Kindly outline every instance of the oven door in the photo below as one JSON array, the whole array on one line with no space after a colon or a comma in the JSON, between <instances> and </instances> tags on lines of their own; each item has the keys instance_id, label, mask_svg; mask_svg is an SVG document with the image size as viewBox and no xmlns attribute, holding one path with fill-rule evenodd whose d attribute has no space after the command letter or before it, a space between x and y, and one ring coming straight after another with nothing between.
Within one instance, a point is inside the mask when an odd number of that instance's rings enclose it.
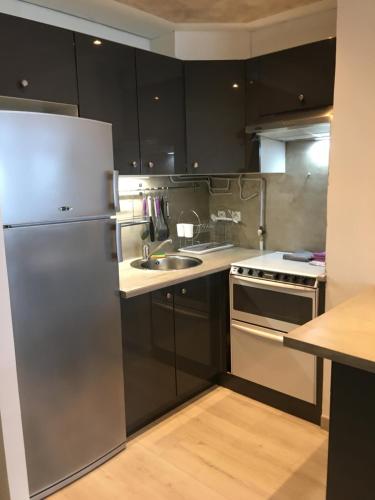
<instances>
[{"instance_id":1,"label":"oven door","mask_svg":"<svg viewBox=\"0 0 375 500\"><path fill-rule=\"evenodd\" d=\"M286 333L316 317L318 308L317 289L289 284L274 282L267 282L253 278L245 278L231 275L230 283L231 318L237 320Z\"/></svg>"}]
</instances>

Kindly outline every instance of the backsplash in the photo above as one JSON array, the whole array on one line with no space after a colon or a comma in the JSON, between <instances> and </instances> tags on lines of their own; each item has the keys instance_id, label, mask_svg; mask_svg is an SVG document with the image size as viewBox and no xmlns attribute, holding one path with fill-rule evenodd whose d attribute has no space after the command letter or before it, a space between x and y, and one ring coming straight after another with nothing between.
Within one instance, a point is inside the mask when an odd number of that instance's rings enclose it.
<instances>
[{"instance_id":1,"label":"backsplash","mask_svg":"<svg viewBox=\"0 0 375 500\"><path fill-rule=\"evenodd\" d=\"M293 251L303 249L314 251L325 250L329 141L296 141L286 144L286 174L263 174L266 181L265 212L265 249ZM176 233L176 224L179 220L196 224L198 222L192 210L196 211L202 223L210 222L210 214L217 214L220 209L227 213L234 211L242 212L240 224L228 223L211 224L212 228L210 232L201 233L198 238L201 243L210 240L222 241L229 240L240 246L250 248L259 248L258 230L260 208L259 195L245 202L240 199L240 192L237 177L230 184L230 194L210 196L206 184L173 184L167 176L143 177L132 177L120 176L120 193L121 219L136 219L142 217L142 190L164 186L169 188L162 191L150 191L168 200L170 212L168 223L174 251L181 245ZM144 243L150 244L149 239L142 240L141 236L145 228L145 224L122 228L123 253L126 259L142 256L142 247ZM243 194L245 198L259 191L259 182L254 180L243 183ZM167 252L173 249L166 247ZM158 241L150 246L156 246Z\"/></svg>"},{"instance_id":2,"label":"backsplash","mask_svg":"<svg viewBox=\"0 0 375 500\"><path fill-rule=\"evenodd\" d=\"M267 182L265 202L266 223L265 248L272 250L282 250L293 251L304 249L315 251L325 250L326 226L326 213L327 197L329 141L296 141L287 143L286 152L286 173L263 175ZM259 224L259 196L247 201L241 201L239 195L239 188L237 182L231 182L231 188L232 196L217 196L209 198L210 213L215 213L219 210L233 210L241 212L242 220L239 225L232 224L232 234L234 242L238 245L251 248L259 248L259 241L257 231ZM243 193L245 197L260 189L256 182L245 182Z\"/></svg>"},{"instance_id":3,"label":"backsplash","mask_svg":"<svg viewBox=\"0 0 375 500\"><path fill-rule=\"evenodd\" d=\"M133 219L142 218L142 197L141 190L163 186L170 188L162 191L151 191L149 194L163 196L168 203L170 216L167 221L170 232L170 237L174 240L173 249L176 250L179 246L179 241L176 232L176 225L180 218L184 222L189 222L197 224L196 216L190 211L193 210L197 213L202 222L207 222L209 217L208 191L207 186L200 184L193 188L193 182L186 185L176 185L170 182L168 176L157 176L148 178L120 176L119 186L121 215L119 213L119 219ZM122 238L124 258L127 259L142 256L142 246L146 243L151 245L151 249L160 242L150 243L150 239L142 240L141 236L146 225L137 225L122 228ZM208 241L209 234L199 236L199 241ZM171 247L166 247L166 251L171 250ZM139 189L140 191L132 192Z\"/></svg>"}]
</instances>

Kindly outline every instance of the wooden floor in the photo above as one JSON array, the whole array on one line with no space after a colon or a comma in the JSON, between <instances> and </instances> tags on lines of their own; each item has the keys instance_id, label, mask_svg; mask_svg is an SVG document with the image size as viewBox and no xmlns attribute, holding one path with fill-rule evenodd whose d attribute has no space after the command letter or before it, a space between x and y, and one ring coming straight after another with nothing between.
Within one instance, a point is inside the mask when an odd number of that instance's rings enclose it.
<instances>
[{"instance_id":1,"label":"wooden floor","mask_svg":"<svg viewBox=\"0 0 375 500\"><path fill-rule=\"evenodd\" d=\"M251 500L261 499L284 500L323 500L325 496L327 449L328 434L314 425L232 392L224 388L216 388L130 440L126 450L88 475L52 496L51 500L160 500Z\"/></svg>"}]
</instances>

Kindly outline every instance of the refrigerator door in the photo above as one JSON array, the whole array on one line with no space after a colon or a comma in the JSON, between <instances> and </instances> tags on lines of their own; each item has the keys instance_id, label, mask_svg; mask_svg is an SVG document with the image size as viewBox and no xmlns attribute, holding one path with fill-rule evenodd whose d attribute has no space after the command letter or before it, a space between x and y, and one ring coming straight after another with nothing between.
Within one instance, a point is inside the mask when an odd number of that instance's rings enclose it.
<instances>
[{"instance_id":1,"label":"refrigerator door","mask_svg":"<svg viewBox=\"0 0 375 500\"><path fill-rule=\"evenodd\" d=\"M4 229L5 238L21 407L30 490L32 496L65 480L75 480L74 474L82 474L82 470L124 443L125 439L125 423L122 348L117 262L114 255L114 230L112 221L103 219L77 222Z\"/></svg>"},{"instance_id":2,"label":"refrigerator door","mask_svg":"<svg viewBox=\"0 0 375 500\"><path fill-rule=\"evenodd\" d=\"M10 111L0 111L0 197L2 208L4 225L18 225L93 217L114 213L113 187L112 183L113 171L112 128L110 124L68 116Z\"/></svg>"}]
</instances>

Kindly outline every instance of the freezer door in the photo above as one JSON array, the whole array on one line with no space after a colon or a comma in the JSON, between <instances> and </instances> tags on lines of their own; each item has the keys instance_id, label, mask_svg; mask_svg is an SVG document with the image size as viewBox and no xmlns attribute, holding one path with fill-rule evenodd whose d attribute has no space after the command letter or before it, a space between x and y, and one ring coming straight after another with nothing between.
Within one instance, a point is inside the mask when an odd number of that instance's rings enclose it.
<instances>
[{"instance_id":1,"label":"freezer door","mask_svg":"<svg viewBox=\"0 0 375 500\"><path fill-rule=\"evenodd\" d=\"M111 240L114 232L111 220L94 220L90 221L5 229L5 239L22 416L30 489L33 495L67 478L102 457L125 441L124 385L123 380L122 349L117 262L114 258Z\"/></svg>"},{"instance_id":2,"label":"freezer door","mask_svg":"<svg viewBox=\"0 0 375 500\"><path fill-rule=\"evenodd\" d=\"M113 213L114 205L112 183L113 171L112 128L110 124L68 116L10 111L0 111L0 201L2 208L4 225L10 225L76 219Z\"/></svg>"}]
</instances>

